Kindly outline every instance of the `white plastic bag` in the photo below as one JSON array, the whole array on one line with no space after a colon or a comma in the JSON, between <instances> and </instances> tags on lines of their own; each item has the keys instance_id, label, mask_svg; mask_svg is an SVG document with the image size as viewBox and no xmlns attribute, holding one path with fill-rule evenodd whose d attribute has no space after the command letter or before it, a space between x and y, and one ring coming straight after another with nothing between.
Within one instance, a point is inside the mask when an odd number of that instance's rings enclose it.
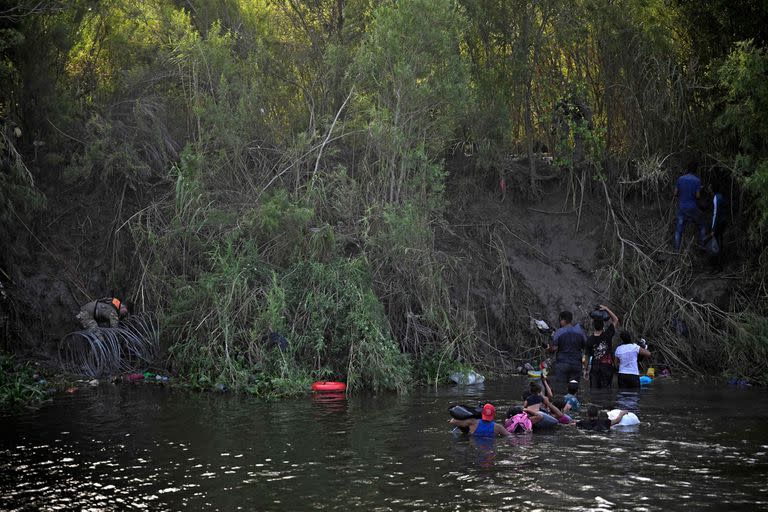
<instances>
[{"instance_id":1,"label":"white plastic bag","mask_svg":"<svg viewBox=\"0 0 768 512\"><path fill-rule=\"evenodd\" d=\"M633 412L629 412L623 416L620 422L613 427L626 426L632 426L639 425L640 421L638 417ZM615 420L620 414L621 410L616 409L608 411L608 416L611 421Z\"/></svg>"},{"instance_id":2,"label":"white plastic bag","mask_svg":"<svg viewBox=\"0 0 768 512\"><path fill-rule=\"evenodd\" d=\"M455 372L449 376L450 380L460 385L467 385L482 384L485 380L484 376L473 371L466 372Z\"/></svg>"}]
</instances>

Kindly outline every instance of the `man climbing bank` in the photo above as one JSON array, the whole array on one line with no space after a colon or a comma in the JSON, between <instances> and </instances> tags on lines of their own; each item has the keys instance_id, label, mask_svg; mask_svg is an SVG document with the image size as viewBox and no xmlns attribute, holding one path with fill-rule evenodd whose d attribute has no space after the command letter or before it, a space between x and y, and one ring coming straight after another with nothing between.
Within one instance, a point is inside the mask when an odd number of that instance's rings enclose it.
<instances>
[{"instance_id":1,"label":"man climbing bank","mask_svg":"<svg viewBox=\"0 0 768 512\"><path fill-rule=\"evenodd\" d=\"M82 306L79 313L76 317L80 322L84 329L89 330L94 330L103 324L113 328L117 326L120 320L129 314L127 308L119 299L107 297L90 302Z\"/></svg>"},{"instance_id":2,"label":"man climbing bank","mask_svg":"<svg viewBox=\"0 0 768 512\"><path fill-rule=\"evenodd\" d=\"M674 238L674 247L676 251L680 250L682 238L687 223L693 223L698 230L698 239L699 245L703 247L707 230L705 225L703 213L699 207L697 201L701 196L702 183L700 179L696 174L698 166L697 162L693 161L687 165L687 173L678 178L674 192L674 196L678 198L678 204L676 220L676 226Z\"/></svg>"}]
</instances>

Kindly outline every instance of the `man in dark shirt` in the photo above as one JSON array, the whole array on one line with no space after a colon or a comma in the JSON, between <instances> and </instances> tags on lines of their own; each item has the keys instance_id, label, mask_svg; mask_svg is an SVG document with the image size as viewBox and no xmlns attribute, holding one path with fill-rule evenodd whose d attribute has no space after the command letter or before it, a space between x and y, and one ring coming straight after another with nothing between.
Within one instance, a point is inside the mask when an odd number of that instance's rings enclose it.
<instances>
[{"instance_id":1,"label":"man in dark shirt","mask_svg":"<svg viewBox=\"0 0 768 512\"><path fill-rule=\"evenodd\" d=\"M559 316L560 327L554 334L551 343L548 348L549 352L555 353L556 360L555 365L555 381L564 388L567 383L572 380L579 381L584 368L582 358L586 342L586 335L580 325L572 325L573 317L571 311L562 311Z\"/></svg>"},{"instance_id":2,"label":"man in dark shirt","mask_svg":"<svg viewBox=\"0 0 768 512\"><path fill-rule=\"evenodd\" d=\"M591 388L611 388L615 368L613 362L613 352L612 341L615 334L615 329L619 323L618 317L606 306L600 304L599 309L608 313L610 318L607 328L604 320L599 318L593 318L594 333L587 338L587 354L588 362L591 357L591 368L589 374L589 382Z\"/></svg>"},{"instance_id":3,"label":"man in dark shirt","mask_svg":"<svg viewBox=\"0 0 768 512\"><path fill-rule=\"evenodd\" d=\"M618 424L628 411L624 410L620 411L619 415L612 421L608 418L606 411L599 411L597 407L593 405L590 405L587 411L587 419L576 422L576 426L581 429L587 430L604 431L609 430L611 426Z\"/></svg>"},{"instance_id":4,"label":"man in dark shirt","mask_svg":"<svg viewBox=\"0 0 768 512\"><path fill-rule=\"evenodd\" d=\"M674 194L678 199L678 203L674 244L675 250L679 251L683 234L687 223L691 222L695 224L699 231L699 242L700 246L704 245L706 230L703 213L699 208L697 201L701 195L702 182L696 174L698 166L698 162L692 161L687 165L687 173L679 177L676 183Z\"/></svg>"}]
</instances>

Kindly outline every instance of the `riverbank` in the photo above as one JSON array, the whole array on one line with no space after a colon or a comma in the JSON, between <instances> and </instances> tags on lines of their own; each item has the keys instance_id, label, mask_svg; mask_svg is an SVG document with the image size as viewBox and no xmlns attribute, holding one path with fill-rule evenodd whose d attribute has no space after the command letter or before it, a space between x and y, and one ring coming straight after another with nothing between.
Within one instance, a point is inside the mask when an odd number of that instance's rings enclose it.
<instances>
[{"instance_id":1,"label":"riverbank","mask_svg":"<svg viewBox=\"0 0 768 512\"><path fill-rule=\"evenodd\" d=\"M16 414L25 409L35 409L52 404L73 395L90 394L99 390L128 387L133 388L165 388L178 391L187 391L204 395L226 395L231 397L252 398L271 403L278 401L289 402L298 398L310 396L320 399L338 399L338 392L327 395L311 391L311 380L296 381L281 391L264 385L242 388L232 388L221 382L207 383L177 375L173 375L165 369L155 367L99 378L95 378L63 372L49 365L43 365L29 361L21 361L8 354L0 354L0 413ZM695 382L709 386L729 387L733 389L746 389L754 386L758 389L765 389L762 385L735 376L696 376L671 372L668 368L663 373L659 368L657 378L652 382L658 385L666 386L680 381ZM511 378L526 378L526 371L522 366L519 370L505 375L501 374L487 373L480 377L491 387L502 385ZM470 392L484 389L484 385L458 385L446 376L439 384L440 389L453 388ZM429 388L437 388L434 384L421 382L409 385L409 393L422 393ZM479 375L469 368L461 367L458 371L474 381ZM354 396L341 393L345 398ZM588 389L588 383L584 382L583 386Z\"/></svg>"},{"instance_id":2,"label":"riverbank","mask_svg":"<svg viewBox=\"0 0 768 512\"><path fill-rule=\"evenodd\" d=\"M463 365L502 374L540 355L532 318L554 323L561 309L584 321L595 303L608 303L635 337L649 339L657 362L685 374L725 375L768 384L768 265L767 147L761 134L765 91L757 70L768 65L764 39L754 37L762 11L758 6L708 7L706 3L633 1L625 6L534 2L519 5L459 1L282 3L131 1L96 2L91 9L72 1L25 9L0 20L0 47L6 72L0 74L0 236L7 250L0 253L0 347L17 354L55 357L82 306L99 297L117 298L134 313L151 313L159 320L162 364L203 390L219 384L268 397L302 392L313 379L344 380L353 392L407 391L416 382L439 384L450 370ZM683 234L681 252L672 249L677 205L669 193L686 169L702 178L696 223L725 229L717 269L698 250L693 233ZM273 350L273 333L288 341L288 350ZM679 197L691 208L695 198Z\"/></svg>"},{"instance_id":3,"label":"riverbank","mask_svg":"<svg viewBox=\"0 0 768 512\"><path fill-rule=\"evenodd\" d=\"M435 229L436 252L446 263L442 271L454 318L448 320L469 328L462 339L442 339L422 315L406 313L403 338L393 340L388 321L398 311L386 309L368 286L369 267L360 259L318 264L308 261L293 266L288 280L271 279L265 290L256 280L246 288L239 274L228 267L216 274L216 287L228 282L238 290L237 307L256 308L255 296L266 292L267 316L273 315L290 333L282 349L250 325L255 325L247 315L217 319L219 309L202 309L203 302L180 296L172 309L180 316L163 318L162 359L167 368L148 369L173 376L174 384L202 390L233 390L271 399L303 394L314 380L347 380L351 355L370 357L374 364L368 366L352 357L365 386L404 390L420 383L445 383L450 372L475 368L485 375L507 375L524 362L539 365L542 339L530 319L543 319L554 325L557 312L569 308L588 329L591 306L598 302L609 302L619 315L623 325L652 343L656 366L669 365L676 375L709 375L718 378L761 382L761 365L743 364L742 353L760 354L758 330L743 337L742 346L731 342L725 329L735 325L724 309L745 292L738 278L738 261L729 262L725 273L712 273L701 258L659 253L653 267L635 269L620 260L605 241L611 238L611 226L604 219L606 205L598 201L585 206L580 212L565 209L572 197L563 185L555 182L543 189L539 198L519 198L511 191L503 200L494 185L475 180L469 172L473 164L465 157L445 164L451 172L446 195L452 207ZM638 226L654 226L660 236L671 233L671 221L658 206L637 201L628 205ZM212 337L177 339L167 325L185 326L211 320ZM231 288L205 291L205 300L217 304ZM237 324L241 338L222 339L223 333ZM627 286L626 277L647 279L643 288ZM703 312L715 331L699 335L708 324L697 322ZM41 351L51 353L57 345L49 341ZM363 305L356 298L361 289L366 289ZM317 367L317 357L327 358L325 367ZM247 263L236 258L235 271ZM321 305L322 309L309 308L307 301ZM732 367L725 355L738 358ZM744 325L762 325L745 318ZM694 298L686 303L681 293Z\"/></svg>"},{"instance_id":4,"label":"riverbank","mask_svg":"<svg viewBox=\"0 0 768 512\"><path fill-rule=\"evenodd\" d=\"M49 381L48 373L41 373L30 361L20 361L12 355L0 352L0 411L9 412L16 411L23 408L38 405L48 398L59 389L66 389Z\"/></svg>"},{"instance_id":5,"label":"riverbank","mask_svg":"<svg viewBox=\"0 0 768 512\"><path fill-rule=\"evenodd\" d=\"M102 385L113 385L132 382L140 382L150 384L167 385L171 382L168 377L147 371L147 372L119 375L99 379L65 372L55 367L49 362L42 364L38 361L20 359L12 354L0 352L0 413L13 414L25 409L35 409L67 395L75 394Z\"/></svg>"}]
</instances>

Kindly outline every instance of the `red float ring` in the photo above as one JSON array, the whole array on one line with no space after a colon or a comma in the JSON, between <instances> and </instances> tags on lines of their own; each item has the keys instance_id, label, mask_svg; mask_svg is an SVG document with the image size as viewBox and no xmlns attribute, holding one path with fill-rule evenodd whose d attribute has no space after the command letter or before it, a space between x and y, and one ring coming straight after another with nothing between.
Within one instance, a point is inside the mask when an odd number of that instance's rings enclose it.
<instances>
[{"instance_id":1,"label":"red float ring","mask_svg":"<svg viewBox=\"0 0 768 512\"><path fill-rule=\"evenodd\" d=\"M317 381L312 384L311 389L316 392L344 392L346 389L346 384L342 382L326 381Z\"/></svg>"}]
</instances>

